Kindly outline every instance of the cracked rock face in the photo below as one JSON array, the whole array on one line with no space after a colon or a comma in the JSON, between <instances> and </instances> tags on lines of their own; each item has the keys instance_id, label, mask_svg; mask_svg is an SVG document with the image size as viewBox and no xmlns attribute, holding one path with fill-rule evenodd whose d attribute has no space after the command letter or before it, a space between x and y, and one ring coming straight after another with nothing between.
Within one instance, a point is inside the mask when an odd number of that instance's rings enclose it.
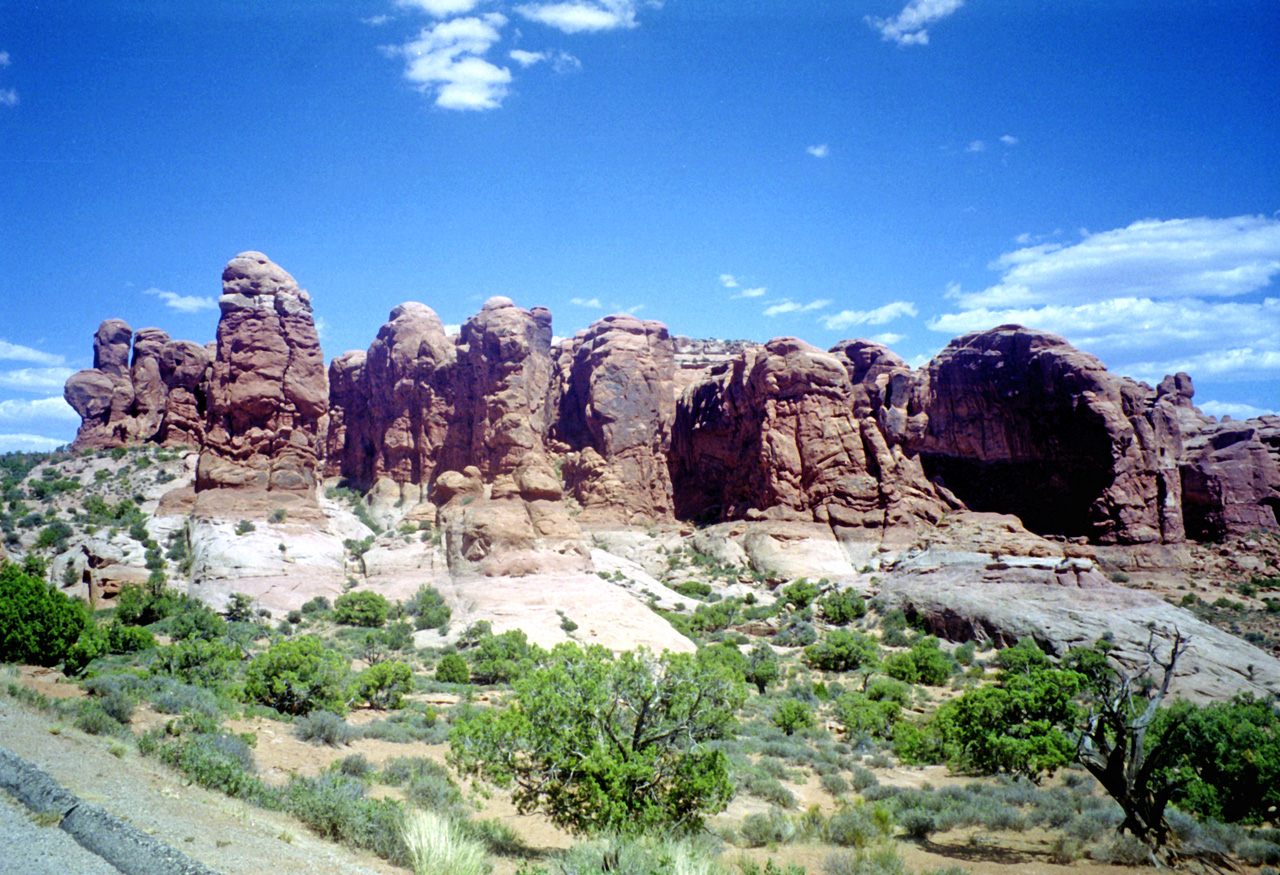
<instances>
[{"instance_id":1,"label":"cracked rock face","mask_svg":"<svg viewBox=\"0 0 1280 875\"><path fill-rule=\"evenodd\" d=\"M314 506L321 423L328 410L328 381L308 293L300 289L290 275L259 252L245 252L233 259L223 271L223 294L219 302L221 312L208 388L207 428L197 470L197 509L216 513L228 495L224 490L240 491L242 499L264 499L269 493L289 503Z\"/></svg>"}]
</instances>

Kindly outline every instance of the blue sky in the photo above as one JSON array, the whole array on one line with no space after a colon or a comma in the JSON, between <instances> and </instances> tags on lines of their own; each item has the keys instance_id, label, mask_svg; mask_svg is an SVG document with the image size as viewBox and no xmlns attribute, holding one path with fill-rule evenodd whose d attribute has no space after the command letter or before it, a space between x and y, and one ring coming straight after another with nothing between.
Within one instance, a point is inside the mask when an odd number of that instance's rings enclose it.
<instances>
[{"instance_id":1,"label":"blue sky","mask_svg":"<svg viewBox=\"0 0 1280 875\"><path fill-rule=\"evenodd\" d=\"M456 326L493 294L552 309L556 334L569 335L609 312L633 312L687 336L754 339L793 334L825 348L846 337L876 337L918 366L959 333L1013 321L1057 331L1119 372L1152 382L1177 369L1191 372L1204 410L1237 417L1280 409L1280 9L1273 0L1078 0L1074 3L1000 0L716 0L513 2L494 0L0 0L0 449L47 449L72 439L79 420L60 399L66 376L91 364L91 333L109 317L201 342L214 338L221 267L240 250L263 250L312 292L327 357L367 346L396 303L421 300Z\"/></svg>"}]
</instances>

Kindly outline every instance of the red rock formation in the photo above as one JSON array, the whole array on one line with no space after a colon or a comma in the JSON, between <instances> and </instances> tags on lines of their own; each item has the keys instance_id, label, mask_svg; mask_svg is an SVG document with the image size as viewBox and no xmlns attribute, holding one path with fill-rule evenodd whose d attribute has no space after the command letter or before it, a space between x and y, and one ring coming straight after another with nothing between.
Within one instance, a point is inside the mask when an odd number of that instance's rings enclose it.
<instances>
[{"instance_id":1,"label":"red rock formation","mask_svg":"<svg viewBox=\"0 0 1280 875\"><path fill-rule=\"evenodd\" d=\"M624 315L607 316L561 346L558 414L553 435L571 449L562 468L569 488L584 507L587 519L600 518L627 523L646 524L672 519L672 487L668 467L670 432L675 413L674 378L674 347L665 325Z\"/></svg>"},{"instance_id":2,"label":"red rock formation","mask_svg":"<svg viewBox=\"0 0 1280 875\"><path fill-rule=\"evenodd\" d=\"M1013 325L957 337L929 364L917 392L928 419L926 431L911 445L924 458L926 469L973 509L1016 514L1034 532L1087 536L1098 543L1139 543L1182 539L1180 485L1176 472L1176 416L1168 403L1158 410L1151 388L1108 373L1099 360L1072 347L1062 337Z\"/></svg>"},{"instance_id":3,"label":"red rock formation","mask_svg":"<svg viewBox=\"0 0 1280 875\"><path fill-rule=\"evenodd\" d=\"M205 348L188 341L174 341L161 329L145 328L134 334L126 323L115 318L101 323L94 340L94 368L74 373L64 388L64 397L83 419L73 447L100 449L150 441L170 446L199 446L202 433L204 383L212 357Z\"/></svg>"},{"instance_id":4,"label":"red rock formation","mask_svg":"<svg viewBox=\"0 0 1280 875\"><path fill-rule=\"evenodd\" d=\"M421 303L408 302L395 308L366 353L350 352L334 360L330 367L332 421L329 430L328 470L366 489L381 477L403 484L428 484L435 478L455 416L454 387L456 349L435 312Z\"/></svg>"},{"instance_id":5,"label":"red rock formation","mask_svg":"<svg viewBox=\"0 0 1280 875\"><path fill-rule=\"evenodd\" d=\"M672 470L677 516L698 519L731 519L760 514L815 519L843 528L883 528L938 518L949 504L925 478L918 462L881 431L868 401L860 419L847 364L851 359L820 350L794 338L778 338L759 349L748 350L729 365L716 368L708 378L686 390L678 405L672 444Z\"/></svg>"},{"instance_id":6,"label":"red rock formation","mask_svg":"<svg viewBox=\"0 0 1280 875\"><path fill-rule=\"evenodd\" d=\"M207 428L197 470L197 511L211 514L257 512L273 503L265 499L271 493L289 503L314 506L321 422L328 410L328 384L308 293L300 289L290 275L259 252L245 252L233 259L224 270L216 348L209 384Z\"/></svg>"}]
</instances>

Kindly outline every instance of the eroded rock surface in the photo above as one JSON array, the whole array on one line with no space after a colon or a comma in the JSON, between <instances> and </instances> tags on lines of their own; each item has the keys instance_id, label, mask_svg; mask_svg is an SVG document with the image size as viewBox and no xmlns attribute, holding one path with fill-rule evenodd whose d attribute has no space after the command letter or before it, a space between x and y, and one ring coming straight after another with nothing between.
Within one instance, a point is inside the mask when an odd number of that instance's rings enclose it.
<instances>
[{"instance_id":1,"label":"eroded rock surface","mask_svg":"<svg viewBox=\"0 0 1280 875\"><path fill-rule=\"evenodd\" d=\"M211 515L259 513L266 507L316 508L315 490L320 452L320 426L328 408L328 381L307 291L300 290L294 278L259 252L246 252L231 260L224 271L216 350L209 381L207 427L197 470L197 512Z\"/></svg>"}]
</instances>

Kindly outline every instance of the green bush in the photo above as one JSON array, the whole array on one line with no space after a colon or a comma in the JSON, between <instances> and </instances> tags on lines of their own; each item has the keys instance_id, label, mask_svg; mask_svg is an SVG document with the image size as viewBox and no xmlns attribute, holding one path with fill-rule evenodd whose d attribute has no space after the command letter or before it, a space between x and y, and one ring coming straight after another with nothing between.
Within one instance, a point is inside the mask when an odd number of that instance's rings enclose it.
<instances>
[{"instance_id":1,"label":"green bush","mask_svg":"<svg viewBox=\"0 0 1280 875\"><path fill-rule=\"evenodd\" d=\"M206 687L215 687L237 676L244 652L238 647L221 640L209 641L199 638L189 638L157 649L157 654L151 665L152 672L171 676L191 685Z\"/></svg>"},{"instance_id":2,"label":"green bush","mask_svg":"<svg viewBox=\"0 0 1280 875\"><path fill-rule=\"evenodd\" d=\"M814 717L810 708L800 701L793 699L787 699L774 710L771 721L788 736L792 735L795 731L811 728L814 724Z\"/></svg>"},{"instance_id":3,"label":"green bush","mask_svg":"<svg viewBox=\"0 0 1280 875\"><path fill-rule=\"evenodd\" d=\"M262 801L270 798L271 792L256 775L252 752L241 738L221 733L200 733L162 746L159 751L161 760L177 768L201 786L219 791L233 797Z\"/></svg>"},{"instance_id":4,"label":"green bush","mask_svg":"<svg viewBox=\"0 0 1280 875\"><path fill-rule=\"evenodd\" d=\"M393 800L366 798L365 784L358 779L333 773L327 773L314 778L295 777L284 790L282 800L284 808L324 838L337 841L350 847L371 851L396 865L407 866L411 862L401 834L403 808Z\"/></svg>"},{"instance_id":5,"label":"green bush","mask_svg":"<svg viewBox=\"0 0 1280 875\"><path fill-rule=\"evenodd\" d=\"M283 713L301 715L320 709L328 710L340 715L345 714L350 693L350 667L347 660L313 635L303 635L276 643L249 663L245 679L245 692L247 696Z\"/></svg>"},{"instance_id":6,"label":"green bush","mask_svg":"<svg viewBox=\"0 0 1280 875\"><path fill-rule=\"evenodd\" d=\"M851 805L846 805L830 818L826 826L826 837L829 842L845 847L864 848L890 835L894 824L894 819L888 810L879 804L873 805L858 802Z\"/></svg>"},{"instance_id":7,"label":"green bush","mask_svg":"<svg viewBox=\"0 0 1280 875\"><path fill-rule=\"evenodd\" d=\"M782 591L782 600L792 606L794 610L802 610L812 604L821 591L818 585L810 582L805 578L801 578L784 587Z\"/></svg>"},{"instance_id":8,"label":"green bush","mask_svg":"<svg viewBox=\"0 0 1280 875\"><path fill-rule=\"evenodd\" d=\"M915 643L908 652L894 654L885 660L884 671L891 677L910 684L919 683L934 686L944 685L954 672L954 664L945 652L941 650L938 639L932 636L926 636Z\"/></svg>"},{"instance_id":9,"label":"green bush","mask_svg":"<svg viewBox=\"0 0 1280 875\"><path fill-rule=\"evenodd\" d=\"M705 600L712 594L712 587L708 584L693 580L690 580L671 586L676 592L684 596L701 600Z\"/></svg>"},{"instance_id":10,"label":"green bush","mask_svg":"<svg viewBox=\"0 0 1280 875\"><path fill-rule=\"evenodd\" d=\"M356 682L357 698L367 702L372 708L387 709L396 709L402 707L404 694L412 691L412 674L408 665L397 661L383 661L370 666L357 676Z\"/></svg>"},{"instance_id":11,"label":"green bush","mask_svg":"<svg viewBox=\"0 0 1280 875\"><path fill-rule=\"evenodd\" d=\"M441 594L435 588L423 585L404 607L405 614L415 618L414 626L418 629L433 629L442 627L448 624L451 618L451 610L445 602Z\"/></svg>"},{"instance_id":12,"label":"green bush","mask_svg":"<svg viewBox=\"0 0 1280 875\"><path fill-rule=\"evenodd\" d=\"M437 681L453 684L468 684L470 680L470 671L465 660L456 653L444 655L437 665L435 675Z\"/></svg>"},{"instance_id":13,"label":"green bush","mask_svg":"<svg viewBox=\"0 0 1280 875\"><path fill-rule=\"evenodd\" d=\"M829 631L823 640L805 649L805 658L809 665L822 671L843 672L876 665L880 661L881 653L879 645L869 636L856 632L840 629Z\"/></svg>"},{"instance_id":14,"label":"green bush","mask_svg":"<svg viewBox=\"0 0 1280 875\"><path fill-rule=\"evenodd\" d=\"M866 615L867 609L865 601L858 593L851 589L846 589L830 593L819 601L819 609L824 620L832 625L843 626Z\"/></svg>"},{"instance_id":15,"label":"green bush","mask_svg":"<svg viewBox=\"0 0 1280 875\"><path fill-rule=\"evenodd\" d=\"M322 743L332 747L338 747L360 737L359 730L347 724L343 718L332 712L324 710L315 710L299 718L294 725L294 735L301 740Z\"/></svg>"},{"instance_id":16,"label":"green bush","mask_svg":"<svg viewBox=\"0 0 1280 875\"><path fill-rule=\"evenodd\" d=\"M80 636L88 621L88 613L82 604L53 589L49 584L26 573L16 565L7 562L0 566L0 662L28 663L44 666L57 666Z\"/></svg>"},{"instance_id":17,"label":"green bush","mask_svg":"<svg viewBox=\"0 0 1280 875\"><path fill-rule=\"evenodd\" d=\"M388 615L389 605L385 597L379 593L369 590L346 592L334 601L334 620L340 624L364 627L379 627L383 625Z\"/></svg>"},{"instance_id":18,"label":"green bush","mask_svg":"<svg viewBox=\"0 0 1280 875\"><path fill-rule=\"evenodd\" d=\"M739 834L746 847L760 847L768 845L784 844L795 838L797 831L795 823L787 813L777 808L773 808L767 813L752 813L745 816L739 828Z\"/></svg>"},{"instance_id":19,"label":"green bush","mask_svg":"<svg viewBox=\"0 0 1280 875\"><path fill-rule=\"evenodd\" d=\"M759 693L763 696L769 683L778 679L780 675L779 661L772 648L766 642L757 642L747 656L747 664L743 679L756 686Z\"/></svg>"}]
</instances>

